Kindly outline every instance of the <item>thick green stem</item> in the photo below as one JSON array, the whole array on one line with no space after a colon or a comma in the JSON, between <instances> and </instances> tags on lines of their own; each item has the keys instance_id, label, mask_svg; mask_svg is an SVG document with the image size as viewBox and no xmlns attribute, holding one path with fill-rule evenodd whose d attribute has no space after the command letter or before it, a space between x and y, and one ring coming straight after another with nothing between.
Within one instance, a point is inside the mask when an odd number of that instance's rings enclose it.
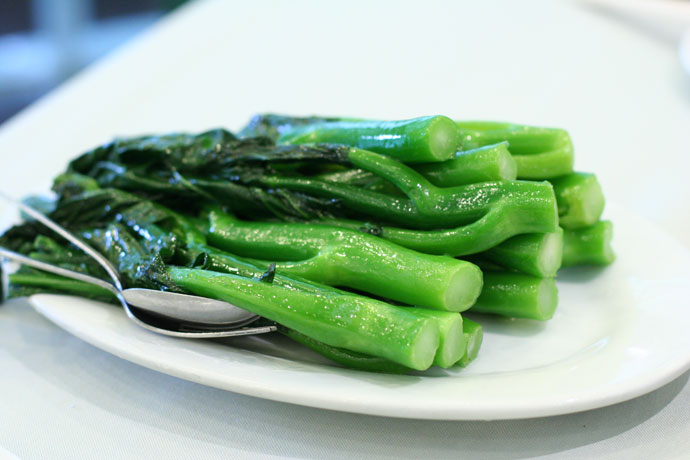
<instances>
[{"instance_id":1,"label":"thick green stem","mask_svg":"<svg viewBox=\"0 0 690 460\"><path fill-rule=\"evenodd\" d=\"M199 246L195 249L202 252L203 257L198 256L194 267L212 271L259 279L265 274L268 267L273 263L265 260L242 258L214 247L208 246ZM351 295L353 293L293 275L289 277L279 273L274 273L272 284L315 294L336 294Z\"/></svg>"},{"instance_id":2,"label":"thick green stem","mask_svg":"<svg viewBox=\"0 0 690 460\"><path fill-rule=\"evenodd\" d=\"M433 320L439 328L440 336L440 343L433 364L443 367L450 367L458 361L464 352L465 348L465 340L461 333L463 317L458 313L420 308L412 308L410 312L422 318ZM286 285L294 289L306 290L308 292L331 292L335 294L352 295L349 292L304 279L291 273L289 277L276 275L273 284ZM217 250L211 252L209 259L214 263L207 265L214 270L228 273L232 273L236 266L236 258L229 259ZM252 263L259 267L268 267L271 263L265 260L251 259ZM282 268L277 268L281 272L286 272Z\"/></svg>"},{"instance_id":3,"label":"thick green stem","mask_svg":"<svg viewBox=\"0 0 690 460\"><path fill-rule=\"evenodd\" d=\"M602 188L594 174L578 172L550 180L553 185L557 201L559 216L559 224L564 228L580 228L594 225L600 218L603 211L605 202Z\"/></svg>"},{"instance_id":4,"label":"thick green stem","mask_svg":"<svg viewBox=\"0 0 690 460\"><path fill-rule=\"evenodd\" d=\"M473 304L481 289L481 271L472 264L450 258L418 253L365 233L320 225L282 223L248 222L238 220L214 209L209 215L211 224L208 236L210 244L242 256L259 258L276 262L276 271L287 276L297 276L328 285L349 287L409 304L450 311L462 311Z\"/></svg>"},{"instance_id":5,"label":"thick green stem","mask_svg":"<svg viewBox=\"0 0 690 460\"><path fill-rule=\"evenodd\" d=\"M423 308L416 308L408 310L418 317L432 320L437 324L440 334L440 343L433 363L442 367L449 367L456 363L464 353L465 347L465 341L462 332L462 318L459 313L431 310ZM400 373L389 368L396 365L381 359L352 352L348 350L332 349L328 345L309 339L306 343L294 334L300 334L293 331L286 335L341 364L358 369L392 373ZM270 263L266 261L258 260L248 261L212 247L204 247L206 256L202 268L225 273L237 274L241 276L258 278ZM317 294L332 294L351 295L351 293L315 282L302 279L293 274L289 277L276 273L272 284ZM284 272L278 267L277 272Z\"/></svg>"},{"instance_id":6,"label":"thick green stem","mask_svg":"<svg viewBox=\"0 0 690 460\"><path fill-rule=\"evenodd\" d=\"M437 311L421 308L414 308L413 313L422 318L427 318L436 321L440 332L440 341L433 364L445 368L449 368L458 362L462 357L466 350L466 341L463 332L463 317L458 313Z\"/></svg>"},{"instance_id":7,"label":"thick green stem","mask_svg":"<svg viewBox=\"0 0 690 460\"><path fill-rule=\"evenodd\" d=\"M364 189L358 186L348 185L312 178L280 176L265 176L258 179L260 185L271 188L293 190L316 196L340 200L348 208L356 212L371 216L376 216L380 219L393 222L397 222L414 227L427 228L431 225L426 217L420 214L412 201L405 197L397 197L389 194Z\"/></svg>"},{"instance_id":8,"label":"thick green stem","mask_svg":"<svg viewBox=\"0 0 690 460\"><path fill-rule=\"evenodd\" d=\"M456 121L462 133L462 149L470 149L505 141L509 142L509 149L514 158L517 165L517 178L522 179L549 179L573 172L574 151L571 139L567 131L561 129L530 126L510 123L482 121Z\"/></svg>"},{"instance_id":9,"label":"thick green stem","mask_svg":"<svg viewBox=\"0 0 690 460\"><path fill-rule=\"evenodd\" d=\"M540 320L548 320L553 316L557 303L558 297L556 285L552 278L539 278L517 273L484 271L484 288L476 303L469 311L481 313L487 313L510 317Z\"/></svg>"},{"instance_id":10,"label":"thick green stem","mask_svg":"<svg viewBox=\"0 0 690 460\"><path fill-rule=\"evenodd\" d=\"M334 347L343 348L375 356L382 357L417 370L427 369L433 362L439 342L439 328L433 321L419 318L403 307L398 307L358 295L348 295L317 294L291 289L244 277L196 269L168 267L168 276L178 286L194 294L226 301Z\"/></svg>"},{"instance_id":11,"label":"thick green stem","mask_svg":"<svg viewBox=\"0 0 690 460\"><path fill-rule=\"evenodd\" d=\"M42 272L33 272L31 273L16 273L9 275L9 282L12 287L24 287L39 288L44 292L56 291L61 293L77 295L91 299L107 301L113 301L115 298L112 292L102 287L80 281L74 280L60 276Z\"/></svg>"},{"instance_id":12,"label":"thick green stem","mask_svg":"<svg viewBox=\"0 0 690 460\"><path fill-rule=\"evenodd\" d=\"M490 211L472 224L450 229L428 231L375 225L360 221L341 219L326 219L318 222L328 225L362 231L381 237L399 245L421 252L430 254L447 255L455 257L478 253L489 249L514 236L527 233L546 233L559 231L554 204L547 205L541 200L507 199L494 205Z\"/></svg>"},{"instance_id":13,"label":"thick green stem","mask_svg":"<svg viewBox=\"0 0 690 460\"><path fill-rule=\"evenodd\" d=\"M507 200L497 205L480 219L469 225L450 229L440 230L423 231L389 227L381 227L381 236L399 245L422 252L433 254L444 254L452 256L459 256L484 251L509 238L523 233L546 232L552 232L559 228L555 224L555 210L540 200Z\"/></svg>"},{"instance_id":14,"label":"thick green stem","mask_svg":"<svg viewBox=\"0 0 690 460\"><path fill-rule=\"evenodd\" d=\"M508 145L505 141L494 145L489 145L469 150L458 151L452 159L441 163L428 163L415 165L415 169L433 184L439 187L451 187L481 182L504 180L515 180L517 176L517 165L513 157L508 150Z\"/></svg>"},{"instance_id":15,"label":"thick green stem","mask_svg":"<svg viewBox=\"0 0 690 460\"><path fill-rule=\"evenodd\" d=\"M458 363L460 366L465 367L477 357L480 348L483 340L483 329L480 324L468 318L463 318L463 333L466 344L466 349L462 357Z\"/></svg>"},{"instance_id":16,"label":"thick green stem","mask_svg":"<svg viewBox=\"0 0 690 460\"><path fill-rule=\"evenodd\" d=\"M453 158L447 161L438 163L426 163L414 165L414 169L421 174L432 184L439 187L451 187L490 181L515 180L517 167L507 148L506 142L470 150L457 152ZM373 191L399 196L401 192L388 181L373 173L360 169L348 169L319 175L315 178L325 181L360 187Z\"/></svg>"},{"instance_id":17,"label":"thick green stem","mask_svg":"<svg viewBox=\"0 0 690 460\"><path fill-rule=\"evenodd\" d=\"M349 153L349 158L352 163L362 168L372 172L391 182L410 198L420 215L437 220L442 220L442 216L452 214L456 218L448 223L454 222L460 224L475 220L488 212L492 204L504 198L508 195L512 198L526 193L541 194L541 198L550 201L550 192L544 183L538 183L514 181L499 181L454 187L440 188L433 185L418 172L407 166L390 158L360 149L352 149ZM443 226L443 222L437 222L436 226Z\"/></svg>"},{"instance_id":18,"label":"thick green stem","mask_svg":"<svg viewBox=\"0 0 690 460\"><path fill-rule=\"evenodd\" d=\"M615 255L611 246L611 242L613 235L613 224L609 221L601 221L591 226L577 229L564 229L564 235L563 258L563 267L578 265L608 265L614 261Z\"/></svg>"},{"instance_id":19,"label":"thick green stem","mask_svg":"<svg viewBox=\"0 0 690 460\"><path fill-rule=\"evenodd\" d=\"M369 215L380 221L389 222L411 228L429 229L455 227L473 222L484 216L499 202L508 201L518 203L530 213L538 212L552 229L544 231L557 231L557 215L555 199L551 185L547 182L499 181L444 188L435 187L415 170L390 158L371 152L354 148L349 151L349 159L355 165L372 172L391 182L410 198L407 199L361 189L357 187L313 179L275 176L269 176L258 179L264 186L285 188L340 200L345 206L355 211Z\"/></svg>"},{"instance_id":20,"label":"thick green stem","mask_svg":"<svg viewBox=\"0 0 690 460\"><path fill-rule=\"evenodd\" d=\"M293 127L284 131L279 138L280 143L294 144L317 143L332 143L349 145L388 155L404 162L411 163L442 161L450 159L457 149L459 141L459 130L449 118L442 116L432 116L400 121L349 121L327 122Z\"/></svg>"},{"instance_id":21,"label":"thick green stem","mask_svg":"<svg viewBox=\"0 0 690 460\"><path fill-rule=\"evenodd\" d=\"M504 268L520 271L526 274L545 278L554 277L561 266L563 253L563 232L561 228L559 231L551 233L537 233L517 235L478 255Z\"/></svg>"}]
</instances>

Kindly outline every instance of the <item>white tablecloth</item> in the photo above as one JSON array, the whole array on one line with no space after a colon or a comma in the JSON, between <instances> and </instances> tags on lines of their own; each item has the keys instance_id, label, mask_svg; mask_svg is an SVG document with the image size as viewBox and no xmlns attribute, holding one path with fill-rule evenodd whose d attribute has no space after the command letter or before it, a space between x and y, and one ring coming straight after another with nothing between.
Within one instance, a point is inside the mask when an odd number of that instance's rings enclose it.
<instances>
[{"instance_id":1,"label":"white tablecloth","mask_svg":"<svg viewBox=\"0 0 690 460\"><path fill-rule=\"evenodd\" d=\"M690 246L689 166L690 80L679 66L674 45L629 23L604 16L575 2L542 1L520 2L288 2L201 2L181 10L123 49L77 77L0 128L0 187L18 196L47 189L53 176L76 154L117 135L177 130L196 131L218 126L238 129L253 112L336 114L396 119L439 112L456 118L501 119L569 128L576 145L576 168L597 173L608 197L658 224ZM560 458L688 458L690 451L690 389L688 373L658 391L622 404L578 414L532 420L497 422L428 422L353 415L272 402L213 389L154 372L109 355L69 335L36 313L25 300L15 300L0 309L0 459L7 452L22 458L217 458Z\"/></svg>"}]
</instances>

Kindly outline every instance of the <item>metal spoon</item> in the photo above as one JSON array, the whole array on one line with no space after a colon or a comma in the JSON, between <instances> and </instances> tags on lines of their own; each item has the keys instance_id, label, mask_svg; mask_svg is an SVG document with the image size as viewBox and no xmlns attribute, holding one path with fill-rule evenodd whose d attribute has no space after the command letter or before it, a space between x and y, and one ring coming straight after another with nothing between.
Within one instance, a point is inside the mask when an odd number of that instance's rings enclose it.
<instances>
[{"instance_id":1,"label":"metal spoon","mask_svg":"<svg viewBox=\"0 0 690 460\"><path fill-rule=\"evenodd\" d=\"M112 292L120 302L128 317L139 326L161 334L179 337L198 338L224 337L265 333L275 331L276 326L270 326L250 328L242 327L256 320L259 316L226 302L190 295L147 289L123 289L118 273L106 258L65 229L41 213L26 205L11 198L0 191L0 196L14 204L25 212L81 249L100 264L112 280L113 284L93 277L29 258L0 247L0 256L46 271L100 286Z\"/></svg>"},{"instance_id":2,"label":"metal spoon","mask_svg":"<svg viewBox=\"0 0 690 460\"><path fill-rule=\"evenodd\" d=\"M142 327L167 335L197 338L222 337L255 334L275 331L275 326L252 328L242 327L256 320L258 316L227 303L190 295L142 289L127 289L120 291L112 284L97 278L40 261L28 257L0 247L0 257L18 262L45 271L92 284L108 290L116 296L131 319ZM161 298L172 299L177 308L168 308L160 303ZM142 306L129 301L129 297L140 299ZM208 322L199 319L200 316L211 316L212 320ZM198 307L202 315L196 314L189 309ZM167 294L162 296L153 293Z\"/></svg>"}]
</instances>

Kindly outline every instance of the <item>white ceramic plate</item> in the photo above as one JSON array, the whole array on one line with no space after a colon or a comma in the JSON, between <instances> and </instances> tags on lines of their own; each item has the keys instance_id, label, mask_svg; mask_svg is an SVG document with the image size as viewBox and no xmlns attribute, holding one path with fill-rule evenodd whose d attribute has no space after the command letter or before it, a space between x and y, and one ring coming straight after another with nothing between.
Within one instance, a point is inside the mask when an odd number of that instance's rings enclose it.
<instances>
[{"instance_id":1,"label":"white ceramic plate","mask_svg":"<svg viewBox=\"0 0 690 460\"><path fill-rule=\"evenodd\" d=\"M368 414L413 418L466 420L523 418L570 413L613 404L647 393L674 379L690 367L690 252L652 225L618 208L610 207L609 217L615 222L615 245L619 260L607 269L573 269L559 276L560 302L555 318L545 324L513 320L483 320L486 331L480 357L466 369L441 370L436 369L415 375L394 376L352 371L332 366L314 354L279 337L260 336L219 341L182 340L157 335L141 329L128 321L118 307L67 296L37 295L31 299L37 310L66 330L97 347L138 364L194 382L258 397L323 408Z\"/></svg>"}]
</instances>

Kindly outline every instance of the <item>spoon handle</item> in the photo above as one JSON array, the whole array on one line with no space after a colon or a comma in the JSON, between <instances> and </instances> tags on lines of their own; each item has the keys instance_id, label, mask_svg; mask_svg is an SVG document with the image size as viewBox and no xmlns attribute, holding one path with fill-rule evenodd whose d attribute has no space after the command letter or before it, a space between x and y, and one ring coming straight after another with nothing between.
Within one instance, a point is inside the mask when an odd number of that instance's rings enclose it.
<instances>
[{"instance_id":1,"label":"spoon handle","mask_svg":"<svg viewBox=\"0 0 690 460\"><path fill-rule=\"evenodd\" d=\"M30 258L0 246L0 259L4 258L48 272L96 285L107 289L115 295L123 306L128 317L137 324L146 329L166 335L187 338L216 338L251 335L273 332L277 330L276 326L271 325L256 327L247 327L224 329L213 331L191 328L187 329L183 326L181 330L175 331L160 328L142 321L131 312L129 306L123 297L122 293L116 287L109 283L97 278Z\"/></svg>"},{"instance_id":2,"label":"spoon handle","mask_svg":"<svg viewBox=\"0 0 690 460\"><path fill-rule=\"evenodd\" d=\"M13 204L38 221L54 231L81 249L100 264L113 281L114 285L94 277L69 270L40 261L35 260L4 248L0 247L0 259L4 258L13 260L26 265L70 278L86 282L106 288L114 294L122 306L128 318L141 327L160 334L176 337L193 338L216 338L258 334L272 332L276 330L275 326L237 328L228 330L209 331L201 330L169 330L144 322L132 312L122 293L123 288L118 273L110 262L102 255L61 226L31 207L14 199L0 190L0 197Z\"/></svg>"},{"instance_id":3,"label":"spoon handle","mask_svg":"<svg viewBox=\"0 0 690 460\"><path fill-rule=\"evenodd\" d=\"M20 263L29 266L45 271L73 279L89 283L107 289L117 296L120 292L116 287L109 283L100 279L84 274L70 270L31 258L14 252L0 246L0 256Z\"/></svg>"},{"instance_id":4,"label":"spoon handle","mask_svg":"<svg viewBox=\"0 0 690 460\"><path fill-rule=\"evenodd\" d=\"M101 265L112 280L116 288L120 291L123 289L119 275L109 260L61 226L44 215L40 212L0 191L0 197L13 204L30 216L57 233L79 248Z\"/></svg>"}]
</instances>

